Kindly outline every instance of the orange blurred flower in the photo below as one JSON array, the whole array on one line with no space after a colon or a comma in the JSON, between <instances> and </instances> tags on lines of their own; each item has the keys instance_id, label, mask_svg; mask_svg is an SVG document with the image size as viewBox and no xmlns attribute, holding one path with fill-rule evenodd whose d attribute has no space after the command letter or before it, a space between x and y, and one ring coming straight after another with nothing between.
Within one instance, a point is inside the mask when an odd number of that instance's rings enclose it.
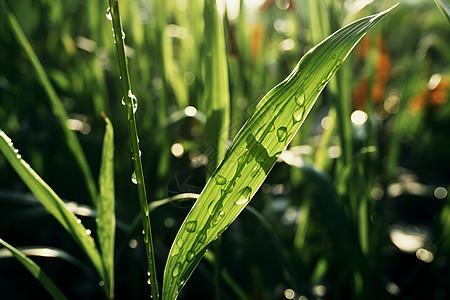
<instances>
[{"instance_id":1,"label":"orange blurred flower","mask_svg":"<svg viewBox=\"0 0 450 300\"><path fill-rule=\"evenodd\" d=\"M251 55L255 62L256 61L257 61L258 56L260 49L261 49L264 36L264 27L263 25L258 23L254 26L252 31L250 45Z\"/></svg>"},{"instance_id":2,"label":"orange blurred flower","mask_svg":"<svg viewBox=\"0 0 450 300\"><path fill-rule=\"evenodd\" d=\"M447 100L448 96L449 84L448 80L446 81L442 80L438 74L439 78L437 83L429 84L428 85L427 89L414 96L410 101L409 106L411 113L416 114L421 111L426 107L436 108L443 105Z\"/></svg>"},{"instance_id":3,"label":"orange blurred flower","mask_svg":"<svg viewBox=\"0 0 450 300\"><path fill-rule=\"evenodd\" d=\"M375 104L380 104L383 100L386 93L386 88L390 78L391 72L391 62L390 57L385 39L382 35L378 35L376 41L376 54L377 52L373 81L370 92L369 87L370 87L368 79L364 77L358 83L353 91L353 101L354 109L365 109L367 99L371 94L372 100ZM355 53L362 60L368 59L371 43L370 37L366 36L358 46Z\"/></svg>"}]
</instances>

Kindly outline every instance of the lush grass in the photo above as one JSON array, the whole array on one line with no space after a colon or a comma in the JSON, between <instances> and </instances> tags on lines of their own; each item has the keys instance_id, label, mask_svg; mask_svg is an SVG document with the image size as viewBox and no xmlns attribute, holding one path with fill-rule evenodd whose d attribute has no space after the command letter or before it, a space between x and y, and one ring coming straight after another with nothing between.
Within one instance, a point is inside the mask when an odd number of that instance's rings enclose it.
<instances>
[{"instance_id":1,"label":"lush grass","mask_svg":"<svg viewBox=\"0 0 450 300\"><path fill-rule=\"evenodd\" d=\"M195 198L172 197L182 193L199 194L228 145L255 108L262 96L287 76L302 55L328 35L352 21L383 10L396 3L376 1L359 11L350 1L293 1L287 10L282 1L268 1L256 11L242 2L237 18L230 9L221 23L211 2L197 1L120 1L120 10L125 40L116 32L116 45L105 13L109 4L96 1L2 1L0 53L0 124L33 170L18 160L14 170L0 155L0 237L15 247L35 245L58 247L89 266L81 270L67 261L39 258L35 260L68 298L103 297L115 293L117 298L140 298L149 295L147 255L154 246L156 272L149 272L161 280L170 247ZM293 292L311 299L325 293L328 298L400 298L404 296L444 299L448 296L449 204L443 188L448 188L450 106L448 102L449 66L448 23L433 1L420 1L414 4L400 2L400 6L371 31L332 79L303 125L250 204L212 247L180 293L179 299L241 298L281 299ZM0 287L6 297L25 298L32 291L36 297L49 295L11 260L0 259ZM399 232L424 242L410 253L395 246L390 239ZM147 227L145 196L149 200L152 216L153 247L143 241L140 212ZM118 65L118 40L127 44L128 71ZM26 184L64 227L59 226L29 194ZM357 109L365 112L368 119L360 126L349 117ZM34 170L52 189L33 186ZM3 137L2 150L14 161L16 154ZM137 112L133 111L130 83L139 102ZM103 111L114 125L114 147L111 124L105 125ZM19 23L5 9L5 2L9 4ZM130 180L135 170L138 191ZM115 200L117 223L111 218ZM97 243L85 232L88 227ZM27 290L17 288L26 284Z\"/></svg>"}]
</instances>

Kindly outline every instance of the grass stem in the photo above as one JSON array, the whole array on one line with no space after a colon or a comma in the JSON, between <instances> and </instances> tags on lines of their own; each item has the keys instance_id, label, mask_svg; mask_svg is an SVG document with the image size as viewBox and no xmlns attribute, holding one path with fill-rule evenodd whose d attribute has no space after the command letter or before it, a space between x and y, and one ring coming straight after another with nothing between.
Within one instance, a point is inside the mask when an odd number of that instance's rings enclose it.
<instances>
[{"instance_id":1,"label":"grass stem","mask_svg":"<svg viewBox=\"0 0 450 300\"><path fill-rule=\"evenodd\" d=\"M136 123L135 114L137 107L137 101L131 90L131 86L125 50L124 37L119 10L119 0L110 0L109 12L111 15L113 27L113 33L119 65L123 94L122 99L126 109L132 154L132 158L135 170L137 188L140 205L143 227L144 242L146 249L148 268L148 283L151 289L151 295L153 299L159 299L155 262L149 211L146 193L144 177L141 157L141 153L139 147L139 141Z\"/></svg>"}]
</instances>

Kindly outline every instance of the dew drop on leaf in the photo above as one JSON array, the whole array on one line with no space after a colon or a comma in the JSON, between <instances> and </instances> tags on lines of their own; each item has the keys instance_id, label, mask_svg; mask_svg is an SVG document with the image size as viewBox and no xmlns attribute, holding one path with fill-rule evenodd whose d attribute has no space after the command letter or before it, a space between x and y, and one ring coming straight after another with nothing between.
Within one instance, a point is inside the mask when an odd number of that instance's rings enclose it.
<instances>
[{"instance_id":1,"label":"dew drop on leaf","mask_svg":"<svg viewBox=\"0 0 450 300\"><path fill-rule=\"evenodd\" d=\"M181 248L182 247L184 243L183 239L179 238L181 239L178 239L176 243L177 243L177 245Z\"/></svg>"},{"instance_id":2,"label":"dew drop on leaf","mask_svg":"<svg viewBox=\"0 0 450 300\"><path fill-rule=\"evenodd\" d=\"M238 196L235 202L236 205L241 205L246 204L250 201L250 197L252 190L250 187L246 187L242 189L237 193L238 195Z\"/></svg>"},{"instance_id":3,"label":"dew drop on leaf","mask_svg":"<svg viewBox=\"0 0 450 300\"><path fill-rule=\"evenodd\" d=\"M128 97L130 97L132 105L133 111L133 113L136 113L138 106L138 102L136 97L132 94L131 90L129 90L128 93Z\"/></svg>"},{"instance_id":4,"label":"dew drop on leaf","mask_svg":"<svg viewBox=\"0 0 450 300\"><path fill-rule=\"evenodd\" d=\"M108 20L112 20L111 9L109 6L106 11L106 17Z\"/></svg>"},{"instance_id":5,"label":"dew drop on leaf","mask_svg":"<svg viewBox=\"0 0 450 300\"><path fill-rule=\"evenodd\" d=\"M216 175L215 178L216 184L219 185L224 185L226 182L227 181L226 178L220 175Z\"/></svg>"},{"instance_id":6,"label":"dew drop on leaf","mask_svg":"<svg viewBox=\"0 0 450 300\"><path fill-rule=\"evenodd\" d=\"M295 95L295 100L297 104L297 105L302 106L304 105L305 99L305 95L303 91L299 92Z\"/></svg>"},{"instance_id":7,"label":"dew drop on leaf","mask_svg":"<svg viewBox=\"0 0 450 300\"><path fill-rule=\"evenodd\" d=\"M195 254L192 250L188 250L190 251L187 251L186 256L187 261L190 262L194 259Z\"/></svg>"},{"instance_id":8,"label":"dew drop on leaf","mask_svg":"<svg viewBox=\"0 0 450 300\"><path fill-rule=\"evenodd\" d=\"M200 242L198 243L204 244L206 240L206 233L201 233L198 240Z\"/></svg>"},{"instance_id":9,"label":"dew drop on leaf","mask_svg":"<svg viewBox=\"0 0 450 300\"><path fill-rule=\"evenodd\" d=\"M173 270L172 275L174 277L178 276L180 272L180 268L181 264L179 261L175 266Z\"/></svg>"},{"instance_id":10,"label":"dew drop on leaf","mask_svg":"<svg viewBox=\"0 0 450 300\"><path fill-rule=\"evenodd\" d=\"M171 255L172 257L177 255L179 252L179 247L176 245L174 245L171 251Z\"/></svg>"},{"instance_id":11,"label":"dew drop on leaf","mask_svg":"<svg viewBox=\"0 0 450 300\"><path fill-rule=\"evenodd\" d=\"M287 131L286 127L281 127L277 129L277 134L278 140L279 142L283 142L286 138Z\"/></svg>"},{"instance_id":12,"label":"dew drop on leaf","mask_svg":"<svg viewBox=\"0 0 450 300\"><path fill-rule=\"evenodd\" d=\"M131 176L131 179L132 183L137 184L136 174L135 171L134 171Z\"/></svg>"},{"instance_id":13,"label":"dew drop on leaf","mask_svg":"<svg viewBox=\"0 0 450 300\"><path fill-rule=\"evenodd\" d=\"M193 220L195 221L190 221L186 223L186 229L187 231L193 233L191 232L195 232L197 225L197 221Z\"/></svg>"},{"instance_id":14,"label":"dew drop on leaf","mask_svg":"<svg viewBox=\"0 0 450 300\"><path fill-rule=\"evenodd\" d=\"M274 123L272 123L269 128L269 132L271 132L275 130L275 126Z\"/></svg>"},{"instance_id":15,"label":"dew drop on leaf","mask_svg":"<svg viewBox=\"0 0 450 300\"><path fill-rule=\"evenodd\" d=\"M260 167L259 169L259 167L256 167L251 171L250 176L254 178L259 172Z\"/></svg>"},{"instance_id":16,"label":"dew drop on leaf","mask_svg":"<svg viewBox=\"0 0 450 300\"><path fill-rule=\"evenodd\" d=\"M301 121L303 117L304 113L304 108L302 107L294 111L292 115L293 119L293 122L294 124Z\"/></svg>"}]
</instances>

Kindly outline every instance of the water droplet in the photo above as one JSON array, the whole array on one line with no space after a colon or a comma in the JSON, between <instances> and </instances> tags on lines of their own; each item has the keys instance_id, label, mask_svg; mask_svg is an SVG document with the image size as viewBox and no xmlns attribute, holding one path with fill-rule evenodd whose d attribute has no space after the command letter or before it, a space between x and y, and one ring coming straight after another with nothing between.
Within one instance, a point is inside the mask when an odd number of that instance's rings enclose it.
<instances>
[{"instance_id":1,"label":"water droplet","mask_svg":"<svg viewBox=\"0 0 450 300\"><path fill-rule=\"evenodd\" d=\"M179 251L179 247L176 245L175 244L171 251L171 256L173 257L177 255L178 255Z\"/></svg>"},{"instance_id":2,"label":"water droplet","mask_svg":"<svg viewBox=\"0 0 450 300\"><path fill-rule=\"evenodd\" d=\"M104 280L103 282L102 280L98 282L98 285L101 287L105 286L104 285Z\"/></svg>"},{"instance_id":3,"label":"water droplet","mask_svg":"<svg viewBox=\"0 0 450 300\"><path fill-rule=\"evenodd\" d=\"M91 234L91 230L90 229L86 229L86 234L89 235Z\"/></svg>"},{"instance_id":4,"label":"water droplet","mask_svg":"<svg viewBox=\"0 0 450 300\"><path fill-rule=\"evenodd\" d=\"M215 178L216 184L219 185L224 185L226 182L227 181L226 178L220 175L216 175Z\"/></svg>"},{"instance_id":5,"label":"water droplet","mask_svg":"<svg viewBox=\"0 0 450 300\"><path fill-rule=\"evenodd\" d=\"M142 234L144 235L145 234L145 230L142 230Z\"/></svg>"},{"instance_id":6,"label":"water droplet","mask_svg":"<svg viewBox=\"0 0 450 300\"><path fill-rule=\"evenodd\" d=\"M252 178L253 177L254 178L259 172L260 167L255 167L251 172L250 174Z\"/></svg>"},{"instance_id":7,"label":"water droplet","mask_svg":"<svg viewBox=\"0 0 450 300\"><path fill-rule=\"evenodd\" d=\"M131 176L131 179L132 183L137 184L136 174L135 171L134 171Z\"/></svg>"},{"instance_id":8,"label":"water droplet","mask_svg":"<svg viewBox=\"0 0 450 300\"><path fill-rule=\"evenodd\" d=\"M119 74L119 80L123 79L122 78L121 74L120 76Z\"/></svg>"},{"instance_id":9,"label":"water droplet","mask_svg":"<svg viewBox=\"0 0 450 300\"><path fill-rule=\"evenodd\" d=\"M121 103L121 104L125 106L126 104L124 99L122 96Z\"/></svg>"},{"instance_id":10,"label":"water droplet","mask_svg":"<svg viewBox=\"0 0 450 300\"><path fill-rule=\"evenodd\" d=\"M148 286L149 285L151 285L151 280L149 278L147 281Z\"/></svg>"},{"instance_id":11,"label":"water droplet","mask_svg":"<svg viewBox=\"0 0 450 300\"><path fill-rule=\"evenodd\" d=\"M96 223L99 223L100 221L99 217L98 219L97 217L95 220Z\"/></svg>"},{"instance_id":12,"label":"water droplet","mask_svg":"<svg viewBox=\"0 0 450 300\"><path fill-rule=\"evenodd\" d=\"M242 189L237 193L238 195L238 197L236 201L235 202L236 205L240 205L247 204L250 200L250 198L252 190L250 187L246 187Z\"/></svg>"},{"instance_id":13,"label":"water droplet","mask_svg":"<svg viewBox=\"0 0 450 300\"><path fill-rule=\"evenodd\" d=\"M186 223L186 229L187 231L193 233L191 232L195 232L197 225L197 221L190 221Z\"/></svg>"},{"instance_id":14,"label":"water droplet","mask_svg":"<svg viewBox=\"0 0 450 300\"><path fill-rule=\"evenodd\" d=\"M181 248L183 246L184 242L184 240L180 238L180 239L177 240L176 244Z\"/></svg>"},{"instance_id":15,"label":"water droplet","mask_svg":"<svg viewBox=\"0 0 450 300\"><path fill-rule=\"evenodd\" d=\"M76 222L79 224L81 224L81 220L79 219L78 218Z\"/></svg>"},{"instance_id":16,"label":"water droplet","mask_svg":"<svg viewBox=\"0 0 450 300\"><path fill-rule=\"evenodd\" d=\"M16 154L20 151L17 149L12 150L15 152L13 153L17 153Z\"/></svg>"},{"instance_id":17,"label":"water droplet","mask_svg":"<svg viewBox=\"0 0 450 300\"><path fill-rule=\"evenodd\" d=\"M304 105L305 99L305 95L302 90L301 92L297 93L295 96L295 100L297 104L297 105L302 106Z\"/></svg>"},{"instance_id":18,"label":"water droplet","mask_svg":"<svg viewBox=\"0 0 450 300\"><path fill-rule=\"evenodd\" d=\"M138 102L136 97L132 94L131 90L129 90L128 93L128 97L132 98L131 99L132 106L133 110L133 113L136 113L138 106Z\"/></svg>"},{"instance_id":19,"label":"water droplet","mask_svg":"<svg viewBox=\"0 0 450 300\"><path fill-rule=\"evenodd\" d=\"M190 262L194 259L195 254L192 250L188 250L190 251L187 251L186 256L187 261Z\"/></svg>"},{"instance_id":20,"label":"water droplet","mask_svg":"<svg viewBox=\"0 0 450 300\"><path fill-rule=\"evenodd\" d=\"M318 84L317 89L319 91L321 91L327 83L327 80L325 79L323 80Z\"/></svg>"},{"instance_id":21,"label":"water droplet","mask_svg":"<svg viewBox=\"0 0 450 300\"><path fill-rule=\"evenodd\" d=\"M173 270L172 275L174 277L178 276L180 272L181 263L179 261L175 266Z\"/></svg>"},{"instance_id":22,"label":"water droplet","mask_svg":"<svg viewBox=\"0 0 450 300\"><path fill-rule=\"evenodd\" d=\"M271 132L275 130L275 126L274 123L271 123L270 127L269 128L269 132Z\"/></svg>"},{"instance_id":23,"label":"water droplet","mask_svg":"<svg viewBox=\"0 0 450 300\"><path fill-rule=\"evenodd\" d=\"M217 215L216 213L214 220L212 221L212 225L214 226L218 225L217 224L224 215L225 214L224 211L220 211Z\"/></svg>"},{"instance_id":24,"label":"water droplet","mask_svg":"<svg viewBox=\"0 0 450 300\"><path fill-rule=\"evenodd\" d=\"M106 17L108 20L112 20L111 9L109 6L106 11Z\"/></svg>"},{"instance_id":25,"label":"water droplet","mask_svg":"<svg viewBox=\"0 0 450 300\"><path fill-rule=\"evenodd\" d=\"M150 272L147 272L147 276L150 276Z\"/></svg>"},{"instance_id":26,"label":"water droplet","mask_svg":"<svg viewBox=\"0 0 450 300\"><path fill-rule=\"evenodd\" d=\"M17 154L16 157L17 159L21 159L21 155L19 154Z\"/></svg>"},{"instance_id":27,"label":"water droplet","mask_svg":"<svg viewBox=\"0 0 450 300\"><path fill-rule=\"evenodd\" d=\"M0 135L8 144L12 142L12 140L8 137L4 131L0 131Z\"/></svg>"},{"instance_id":28,"label":"water droplet","mask_svg":"<svg viewBox=\"0 0 450 300\"><path fill-rule=\"evenodd\" d=\"M198 240L199 243L204 244L206 240L206 233L201 233Z\"/></svg>"},{"instance_id":29,"label":"water droplet","mask_svg":"<svg viewBox=\"0 0 450 300\"><path fill-rule=\"evenodd\" d=\"M278 140L279 142L283 142L286 138L287 131L286 127L280 127L279 129L278 127L277 134Z\"/></svg>"},{"instance_id":30,"label":"water droplet","mask_svg":"<svg viewBox=\"0 0 450 300\"><path fill-rule=\"evenodd\" d=\"M293 119L293 122L294 124L301 121L303 117L304 113L304 107L300 107L300 108L294 111L292 115Z\"/></svg>"},{"instance_id":31,"label":"water droplet","mask_svg":"<svg viewBox=\"0 0 450 300\"><path fill-rule=\"evenodd\" d=\"M122 29L122 39L125 39L126 35L124 31Z\"/></svg>"}]
</instances>

